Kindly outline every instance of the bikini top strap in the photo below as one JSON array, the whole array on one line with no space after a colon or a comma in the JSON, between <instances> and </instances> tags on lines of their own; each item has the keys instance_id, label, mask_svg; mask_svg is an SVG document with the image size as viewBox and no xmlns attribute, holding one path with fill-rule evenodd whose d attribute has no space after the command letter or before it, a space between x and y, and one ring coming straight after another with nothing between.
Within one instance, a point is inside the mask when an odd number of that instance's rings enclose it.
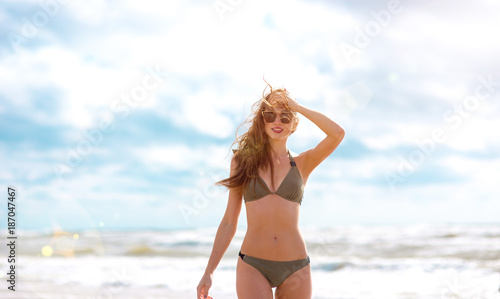
<instances>
[{"instance_id":1,"label":"bikini top strap","mask_svg":"<svg viewBox=\"0 0 500 299\"><path fill-rule=\"evenodd\" d=\"M290 165L292 166L296 166L296 164L290 152L288 150L288 152L290 159Z\"/></svg>"}]
</instances>

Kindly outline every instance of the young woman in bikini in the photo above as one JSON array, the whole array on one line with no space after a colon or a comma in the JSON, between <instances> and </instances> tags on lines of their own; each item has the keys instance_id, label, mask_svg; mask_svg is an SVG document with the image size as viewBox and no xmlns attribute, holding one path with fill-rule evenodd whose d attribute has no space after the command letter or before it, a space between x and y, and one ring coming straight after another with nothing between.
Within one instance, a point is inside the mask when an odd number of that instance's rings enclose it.
<instances>
[{"instance_id":1,"label":"young woman in bikini","mask_svg":"<svg viewBox=\"0 0 500 299\"><path fill-rule=\"evenodd\" d=\"M298 227L299 213L304 187L311 172L338 147L344 136L343 128L323 114L303 106L296 102L285 89L270 89L253 107L253 113L247 121L251 124L247 132L236 139L237 147L231 162L230 177L217 183L230 189L226 211L217 231L212 251L204 274L197 288L197 298L207 298L212 282L213 273L235 234L242 205L245 201L247 217L247 229L238 258L236 272L236 286L238 298L264 299L273 298L272 288L276 288L275 293L276 298L312 298L312 287L310 261L305 244ZM316 146L293 158L287 147L287 139L296 130L298 123L297 112L319 127L327 136Z\"/></svg>"}]
</instances>

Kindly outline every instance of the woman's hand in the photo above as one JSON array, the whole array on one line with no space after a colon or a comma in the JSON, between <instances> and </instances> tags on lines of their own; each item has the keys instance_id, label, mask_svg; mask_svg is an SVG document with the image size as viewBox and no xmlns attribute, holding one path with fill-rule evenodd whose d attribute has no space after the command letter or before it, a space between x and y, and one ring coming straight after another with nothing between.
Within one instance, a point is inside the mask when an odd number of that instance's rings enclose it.
<instances>
[{"instance_id":1,"label":"woman's hand","mask_svg":"<svg viewBox=\"0 0 500 299\"><path fill-rule=\"evenodd\" d=\"M300 106L297 102L297 101L291 98L288 98L288 102L287 105L290 110L294 112L299 112L300 114Z\"/></svg>"},{"instance_id":2,"label":"woman's hand","mask_svg":"<svg viewBox=\"0 0 500 299\"><path fill-rule=\"evenodd\" d=\"M207 274L204 274L197 287L197 299L204 298L212 298L208 296L208 292L212 284L212 274L211 274L205 273Z\"/></svg>"},{"instance_id":3,"label":"woman's hand","mask_svg":"<svg viewBox=\"0 0 500 299\"><path fill-rule=\"evenodd\" d=\"M289 92L285 89L286 96L287 98L287 102L286 104L290 110L294 112L299 112L300 114L300 106L295 99L291 96Z\"/></svg>"}]
</instances>

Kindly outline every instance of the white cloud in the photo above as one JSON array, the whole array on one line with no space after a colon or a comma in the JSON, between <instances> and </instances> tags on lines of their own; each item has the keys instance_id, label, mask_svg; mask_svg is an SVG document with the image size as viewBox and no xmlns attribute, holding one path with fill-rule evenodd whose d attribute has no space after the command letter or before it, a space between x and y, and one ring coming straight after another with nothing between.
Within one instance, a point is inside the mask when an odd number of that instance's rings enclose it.
<instances>
[{"instance_id":1,"label":"white cloud","mask_svg":"<svg viewBox=\"0 0 500 299\"><path fill-rule=\"evenodd\" d=\"M106 13L108 13L116 8L109 7L108 1L98 0L90 0L84 2L76 1L72 1L67 4L63 7L65 13L70 13L74 19L86 26L92 25L96 26L99 25L106 16Z\"/></svg>"},{"instance_id":2,"label":"white cloud","mask_svg":"<svg viewBox=\"0 0 500 299\"><path fill-rule=\"evenodd\" d=\"M229 146L219 146L209 145L201 147L194 147L187 144L174 144L166 146L162 146L131 149L134 156L143 161L153 170L174 171L184 171L188 170L197 173L201 172L209 168L214 169L228 167L229 164L223 160L229 152Z\"/></svg>"},{"instance_id":3,"label":"white cloud","mask_svg":"<svg viewBox=\"0 0 500 299\"><path fill-rule=\"evenodd\" d=\"M466 156L450 155L439 160L439 165L441 165L447 169L452 173L463 175L469 179L468 183L476 186L475 192L482 192L492 194L490 195L496 194L496 190L498 189L498 170L500 166L500 158L494 158L489 159L483 158L471 158Z\"/></svg>"},{"instance_id":4,"label":"white cloud","mask_svg":"<svg viewBox=\"0 0 500 299\"><path fill-rule=\"evenodd\" d=\"M445 143L448 146L456 150L463 151L484 151L488 149L488 142L492 136L492 132L489 130L487 130L489 122L478 119L474 119L472 115L470 119L464 119L462 125L456 129L449 129L448 137Z\"/></svg>"},{"instance_id":5,"label":"white cloud","mask_svg":"<svg viewBox=\"0 0 500 299\"><path fill-rule=\"evenodd\" d=\"M41 123L50 124L70 125L79 128L88 128L94 126L94 120L98 111L107 110L112 102L119 99L121 94L129 94L134 86L142 84L142 80L145 74L141 72L122 69L112 69L86 62L79 54L57 46L39 48L28 55L6 57L2 63L9 67L0 74L1 78L10 88L3 91L6 100L19 109L19 113L31 113L29 117ZM36 112L35 105L40 102L53 103L54 110L49 114L44 114ZM54 93L48 94L57 98L42 98L39 92L45 89ZM55 104L61 102L60 108Z\"/></svg>"}]
</instances>

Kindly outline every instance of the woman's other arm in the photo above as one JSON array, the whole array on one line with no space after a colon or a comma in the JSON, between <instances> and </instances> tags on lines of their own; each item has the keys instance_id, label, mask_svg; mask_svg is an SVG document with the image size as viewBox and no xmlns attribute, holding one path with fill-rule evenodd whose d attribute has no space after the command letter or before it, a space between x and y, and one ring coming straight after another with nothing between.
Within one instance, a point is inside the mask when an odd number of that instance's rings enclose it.
<instances>
[{"instance_id":1,"label":"woman's other arm","mask_svg":"<svg viewBox=\"0 0 500 299\"><path fill-rule=\"evenodd\" d=\"M208 296L208 292L211 286L212 282L213 273L223 256L235 234L237 227L238 220L242 204L242 192L235 188L231 188L229 191L228 202L226 210L221 222L218 228L212 250L205 272L197 288L197 299L198 299L203 291L203 295ZM235 160L232 158L230 176L232 176L235 170L236 164Z\"/></svg>"}]
</instances>

